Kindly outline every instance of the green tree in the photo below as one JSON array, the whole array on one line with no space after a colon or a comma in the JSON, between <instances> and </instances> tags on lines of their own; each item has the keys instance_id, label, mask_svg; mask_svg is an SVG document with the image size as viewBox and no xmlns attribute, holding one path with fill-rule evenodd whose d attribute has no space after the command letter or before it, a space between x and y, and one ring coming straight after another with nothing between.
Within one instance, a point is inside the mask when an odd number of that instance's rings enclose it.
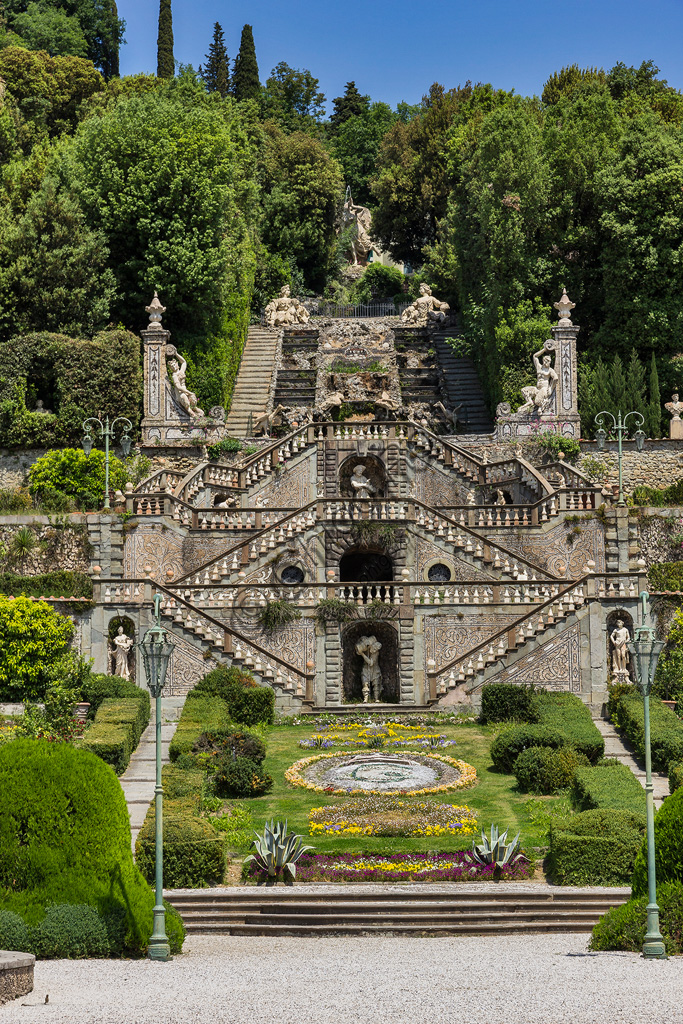
<instances>
[{"instance_id":1,"label":"green tree","mask_svg":"<svg viewBox=\"0 0 683 1024\"><path fill-rule=\"evenodd\" d=\"M252 29L252 25L245 24L242 30L239 50L233 66L233 73L231 82L232 94L237 101L241 101L260 98L261 87Z\"/></svg>"},{"instance_id":2,"label":"green tree","mask_svg":"<svg viewBox=\"0 0 683 1024\"><path fill-rule=\"evenodd\" d=\"M627 381L625 396L625 408L622 412L635 411L645 415L647 410L646 395L646 377L645 370L635 348L631 353L626 373Z\"/></svg>"},{"instance_id":3,"label":"green tree","mask_svg":"<svg viewBox=\"0 0 683 1024\"><path fill-rule=\"evenodd\" d=\"M307 288L322 288L335 247L335 224L342 200L343 182L340 166L318 141L306 133L297 132L287 135L273 124L267 129L267 143L264 157L262 238L270 251L292 259L303 272Z\"/></svg>"},{"instance_id":4,"label":"green tree","mask_svg":"<svg viewBox=\"0 0 683 1024\"><path fill-rule=\"evenodd\" d=\"M118 74L118 52L124 36L125 23L118 18L116 0L41 0L35 5L29 0L3 0L4 13L9 27L18 32L15 24L30 8L37 6L41 17L32 21L49 24L55 15L75 20L85 40L87 49L83 55L93 62L107 79ZM62 50L66 53L76 53L76 50Z\"/></svg>"},{"instance_id":5,"label":"green tree","mask_svg":"<svg viewBox=\"0 0 683 1024\"><path fill-rule=\"evenodd\" d=\"M47 135L54 136L73 129L78 121L82 103L94 94L104 88L103 78L90 61L70 56L51 57L46 52L28 50L16 47L8 47L0 51L0 74L23 119L35 123L37 131Z\"/></svg>"},{"instance_id":6,"label":"green tree","mask_svg":"<svg viewBox=\"0 0 683 1024\"><path fill-rule=\"evenodd\" d=\"M586 83L596 82L602 85L606 83L607 77L603 69L595 67L581 68L577 63L564 67L558 72L553 73L544 84L542 95L543 103L550 106L557 104L562 97L570 97Z\"/></svg>"},{"instance_id":7,"label":"green tree","mask_svg":"<svg viewBox=\"0 0 683 1024\"><path fill-rule=\"evenodd\" d=\"M359 93L354 81L346 83L345 95L333 99L333 112L330 117L330 128L331 134L336 134L339 129L349 118L361 116L368 111L370 103L370 97Z\"/></svg>"},{"instance_id":8,"label":"green tree","mask_svg":"<svg viewBox=\"0 0 683 1024\"><path fill-rule=\"evenodd\" d=\"M366 205L372 202L370 187L370 181L376 172L377 159L382 140L397 121L398 117L386 103L374 103L357 115L351 115L342 121L335 133L332 142L333 153L343 168L345 183L351 188L354 201Z\"/></svg>"},{"instance_id":9,"label":"green tree","mask_svg":"<svg viewBox=\"0 0 683 1024\"><path fill-rule=\"evenodd\" d=\"M218 92L222 98L227 97L229 90L229 63L227 51L225 45L223 29L217 21L214 26L214 33L205 62L203 70L200 66L200 74L209 92Z\"/></svg>"},{"instance_id":10,"label":"green tree","mask_svg":"<svg viewBox=\"0 0 683 1024\"><path fill-rule=\"evenodd\" d=\"M280 127L289 132L315 130L321 125L325 110L325 95L318 90L319 82L307 69L301 70L293 69L284 62L280 62L273 70L263 90L263 115L265 119L276 121Z\"/></svg>"},{"instance_id":11,"label":"green tree","mask_svg":"<svg viewBox=\"0 0 683 1024\"><path fill-rule=\"evenodd\" d=\"M88 49L84 34L76 17L67 15L64 11L33 2L28 5L27 10L16 17L13 26L30 49L47 51L51 56L62 55L71 55L84 58L88 56Z\"/></svg>"},{"instance_id":12,"label":"green tree","mask_svg":"<svg viewBox=\"0 0 683 1024\"><path fill-rule=\"evenodd\" d=\"M647 435L652 438L657 438L661 436L661 425L662 415L661 398L658 373L656 359L653 351L651 358L651 366L649 382L649 401L646 413L646 420L645 427Z\"/></svg>"},{"instance_id":13,"label":"green tree","mask_svg":"<svg viewBox=\"0 0 683 1024\"><path fill-rule=\"evenodd\" d=\"M159 7L157 50L157 78L173 78L175 71L171 0L160 0Z\"/></svg>"},{"instance_id":14,"label":"green tree","mask_svg":"<svg viewBox=\"0 0 683 1024\"><path fill-rule=\"evenodd\" d=\"M40 501L47 497L49 492L57 491L75 499L80 507L91 507L98 504L103 497L105 484L105 453L94 447L89 456L81 449L65 448L48 452L35 461L29 471L29 484L31 493L36 500ZM111 491L123 490L128 479L127 473L124 465L114 454L110 453L109 482Z\"/></svg>"},{"instance_id":15,"label":"green tree","mask_svg":"<svg viewBox=\"0 0 683 1024\"><path fill-rule=\"evenodd\" d=\"M27 698L40 698L43 694L48 681L50 668L66 651L74 635L75 628L71 620L58 614L47 603L23 597L9 598L0 595L0 698L7 701L22 701Z\"/></svg>"}]
</instances>

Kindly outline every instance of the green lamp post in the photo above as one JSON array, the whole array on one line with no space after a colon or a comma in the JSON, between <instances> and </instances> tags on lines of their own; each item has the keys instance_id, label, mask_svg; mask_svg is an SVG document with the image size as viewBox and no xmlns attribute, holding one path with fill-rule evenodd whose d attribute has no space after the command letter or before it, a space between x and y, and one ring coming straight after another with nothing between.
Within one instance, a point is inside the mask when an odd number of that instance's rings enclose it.
<instances>
[{"instance_id":1,"label":"green lamp post","mask_svg":"<svg viewBox=\"0 0 683 1024\"><path fill-rule=\"evenodd\" d=\"M111 424L107 415L104 425L97 417L90 417L83 422L84 435L82 441L82 446L86 456L90 455L94 444L94 440L92 432L94 425L98 425L100 437L104 438L105 446L105 479L104 510L110 510L109 491L109 453L110 437L113 442L115 435L115 425L120 422L123 424L123 435L120 442L123 455L127 458L131 449L132 440L129 435L134 426L128 418L121 416L114 419Z\"/></svg>"},{"instance_id":2,"label":"green lamp post","mask_svg":"<svg viewBox=\"0 0 683 1024\"><path fill-rule=\"evenodd\" d=\"M651 762L649 697L659 656L665 644L655 638L655 631L648 623L648 591L641 591L640 596L642 604L642 625L635 627L635 638L626 644L632 658L637 685L644 699L644 738L646 769L647 872L648 880L647 929L643 946L643 958L658 959L666 958L664 943L659 928L659 910L656 900L656 879L654 825L654 806Z\"/></svg>"},{"instance_id":3,"label":"green lamp post","mask_svg":"<svg viewBox=\"0 0 683 1024\"><path fill-rule=\"evenodd\" d=\"M599 429L596 432L597 449L603 451L607 434L604 426L603 417L607 416L612 422L612 429L616 432L618 440L618 465L619 487L618 507L624 507L626 503L624 499L622 480L622 437L630 428L626 426L626 421L631 417L636 417L635 421L639 428L634 435L638 451L642 451L645 439L645 434L640 428L644 422L644 418L641 413L634 411L626 413L623 417L620 409L616 418L610 412L603 410L594 417Z\"/></svg>"},{"instance_id":4,"label":"green lamp post","mask_svg":"<svg viewBox=\"0 0 683 1024\"><path fill-rule=\"evenodd\" d=\"M170 959L170 948L165 929L165 912L163 904L163 790L161 778L161 696L174 645L161 625L161 594L155 594L154 601L156 623L146 633L139 645L142 655L143 663L150 693L155 700L156 728L156 773L155 796L155 901L153 925L153 932L149 942L148 957L153 960L166 961Z\"/></svg>"}]
</instances>

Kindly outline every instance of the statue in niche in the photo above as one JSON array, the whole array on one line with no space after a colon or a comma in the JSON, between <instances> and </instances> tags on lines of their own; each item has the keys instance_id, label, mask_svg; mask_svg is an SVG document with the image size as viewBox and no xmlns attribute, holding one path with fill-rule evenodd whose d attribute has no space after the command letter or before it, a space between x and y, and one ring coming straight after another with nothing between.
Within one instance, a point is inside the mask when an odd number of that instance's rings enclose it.
<instances>
[{"instance_id":1,"label":"statue in niche","mask_svg":"<svg viewBox=\"0 0 683 1024\"><path fill-rule=\"evenodd\" d=\"M134 642L133 639L125 634L123 626L119 626L116 637L112 640L112 644L114 657L114 674L128 680L130 679L129 654Z\"/></svg>"},{"instance_id":2,"label":"statue in niche","mask_svg":"<svg viewBox=\"0 0 683 1024\"><path fill-rule=\"evenodd\" d=\"M264 313L266 325L272 328L278 328L298 324L307 324L310 316L308 311L298 299L291 297L291 290L289 285L284 285L280 290L279 296L271 300L266 307Z\"/></svg>"},{"instance_id":3,"label":"statue in niche","mask_svg":"<svg viewBox=\"0 0 683 1024\"><path fill-rule=\"evenodd\" d=\"M381 697L382 677L378 662L380 650L382 646L375 636L362 636L356 646L356 653L362 657L364 662L361 675L363 702L368 703L372 694L373 702L380 703Z\"/></svg>"},{"instance_id":4,"label":"statue in niche","mask_svg":"<svg viewBox=\"0 0 683 1024\"><path fill-rule=\"evenodd\" d=\"M422 283L419 288L420 294L418 298L401 313L401 322L413 326L425 326L429 324L443 323L450 311L450 306L434 297L429 285Z\"/></svg>"},{"instance_id":5,"label":"statue in niche","mask_svg":"<svg viewBox=\"0 0 683 1024\"><path fill-rule=\"evenodd\" d=\"M622 619L618 619L615 627L610 635L610 640L613 646L612 659L612 668L613 674L617 679L626 680L629 675L628 667L629 653L626 645L631 638L628 628L626 628Z\"/></svg>"},{"instance_id":6,"label":"statue in niche","mask_svg":"<svg viewBox=\"0 0 683 1024\"><path fill-rule=\"evenodd\" d=\"M375 491L374 487L365 475L365 466L361 464L354 467L353 475L350 480L350 484L354 491L357 498L371 498Z\"/></svg>"},{"instance_id":7,"label":"statue in niche","mask_svg":"<svg viewBox=\"0 0 683 1024\"><path fill-rule=\"evenodd\" d=\"M350 187L347 187L345 201L342 213L342 231L354 223L356 228L356 234L353 240L351 252L354 266L358 266L362 261L366 263L368 254L374 247L370 235L372 216L368 208L353 203Z\"/></svg>"},{"instance_id":8,"label":"statue in niche","mask_svg":"<svg viewBox=\"0 0 683 1024\"><path fill-rule=\"evenodd\" d=\"M522 392L525 402L516 412L520 413L536 413L541 414L548 411L558 382L558 375L552 366L552 358L547 350L549 346L554 346L554 342L550 339L541 350L532 356L537 378L536 386L530 385L522 388Z\"/></svg>"},{"instance_id":9,"label":"statue in niche","mask_svg":"<svg viewBox=\"0 0 683 1024\"><path fill-rule=\"evenodd\" d=\"M183 409L193 418L200 418L204 416L204 411L197 406L197 396L187 388L186 377L187 362L177 351L174 346L167 346L166 355L172 357L168 359L168 366L171 372L171 379L174 390L174 398Z\"/></svg>"},{"instance_id":10,"label":"statue in niche","mask_svg":"<svg viewBox=\"0 0 683 1024\"><path fill-rule=\"evenodd\" d=\"M665 409L671 414L670 429L670 439L679 439L683 438L683 419L680 417L683 410L683 403L680 402L678 393L673 393L671 403L665 403Z\"/></svg>"},{"instance_id":11,"label":"statue in niche","mask_svg":"<svg viewBox=\"0 0 683 1024\"><path fill-rule=\"evenodd\" d=\"M36 403L36 407L34 411L36 414L51 415L52 411L44 406L44 403L42 399L37 399Z\"/></svg>"}]
</instances>

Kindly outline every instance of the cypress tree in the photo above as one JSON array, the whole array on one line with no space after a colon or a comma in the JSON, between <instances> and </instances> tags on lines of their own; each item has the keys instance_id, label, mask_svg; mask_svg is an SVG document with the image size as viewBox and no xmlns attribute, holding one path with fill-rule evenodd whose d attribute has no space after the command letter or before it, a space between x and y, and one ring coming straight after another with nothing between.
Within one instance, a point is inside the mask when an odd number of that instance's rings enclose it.
<instances>
[{"instance_id":1,"label":"cypress tree","mask_svg":"<svg viewBox=\"0 0 683 1024\"><path fill-rule=\"evenodd\" d=\"M242 31L239 51L234 62L231 91L236 100L257 99L260 95L261 87L252 30L251 25L244 25Z\"/></svg>"},{"instance_id":2,"label":"cypress tree","mask_svg":"<svg viewBox=\"0 0 683 1024\"><path fill-rule=\"evenodd\" d=\"M333 99L333 112L330 118L330 125L333 133L337 131L343 123L351 117L360 115L368 110L370 97L359 94L354 81L347 82L344 96Z\"/></svg>"},{"instance_id":3,"label":"cypress tree","mask_svg":"<svg viewBox=\"0 0 683 1024\"><path fill-rule=\"evenodd\" d=\"M160 0L157 48L157 78L173 78L175 69L173 50L173 34L172 21L171 0Z\"/></svg>"},{"instance_id":4,"label":"cypress tree","mask_svg":"<svg viewBox=\"0 0 683 1024\"><path fill-rule=\"evenodd\" d=\"M217 21L214 26L214 32L203 70L200 67L200 74L209 92L217 91L223 99L229 93L229 64L227 51L225 46L223 29Z\"/></svg>"},{"instance_id":5,"label":"cypress tree","mask_svg":"<svg viewBox=\"0 0 683 1024\"><path fill-rule=\"evenodd\" d=\"M627 384L625 400L626 407L623 411L624 415L628 412L635 411L645 416L647 412L646 397L646 375L644 367L635 349L632 349L627 372Z\"/></svg>"},{"instance_id":6,"label":"cypress tree","mask_svg":"<svg viewBox=\"0 0 683 1024\"><path fill-rule=\"evenodd\" d=\"M646 431L649 437L656 438L661 436L661 421L662 417L660 389L655 355L653 350L652 356L649 386L649 402L646 414Z\"/></svg>"}]
</instances>

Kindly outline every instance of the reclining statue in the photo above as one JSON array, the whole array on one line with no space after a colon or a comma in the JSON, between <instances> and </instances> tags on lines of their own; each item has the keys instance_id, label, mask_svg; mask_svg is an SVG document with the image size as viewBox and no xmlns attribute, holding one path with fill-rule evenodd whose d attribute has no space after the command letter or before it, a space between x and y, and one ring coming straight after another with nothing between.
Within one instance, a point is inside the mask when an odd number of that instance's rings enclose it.
<instances>
[{"instance_id":1,"label":"reclining statue","mask_svg":"<svg viewBox=\"0 0 683 1024\"><path fill-rule=\"evenodd\" d=\"M277 328L300 324L306 324L309 319L309 312L298 299L291 297L290 285L284 285L280 290L279 296L271 300L266 307L264 312L266 325L272 328Z\"/></svg>"},{"instance_id":2,"label":"reclining statue","mask_svg":"<svg viewBox=\"0 0 683 1024\"><path fill-rule=\"evenodd\" d=\"M440 301L433 296L429 285L423 282L420 286L420 296L401 313L401 322L413 326L425 326L429 324L444 323L450 311L450 306L446 303Z\"/></svg>"}]
</instances>

